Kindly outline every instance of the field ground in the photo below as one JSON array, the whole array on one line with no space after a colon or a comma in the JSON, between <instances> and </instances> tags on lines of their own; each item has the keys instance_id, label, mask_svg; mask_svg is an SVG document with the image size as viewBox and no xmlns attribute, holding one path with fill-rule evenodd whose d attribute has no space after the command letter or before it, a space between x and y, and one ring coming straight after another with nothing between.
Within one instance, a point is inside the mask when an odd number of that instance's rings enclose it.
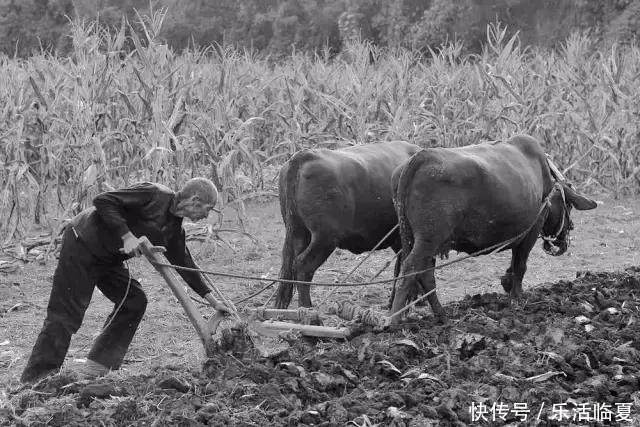
<instances>
[{"instance_id":1,"label":"field ground","mask_svg":"<svg viewBox=\"0 0 640 427\"><path fill-rule=\"evenodd\" d=\"M575 280L577 272L618 271L640 264L640 198L615 199L606 196L594 197L602 203L595 211L573 213L575 229L572 235L572 244L565 255L558 257L546 256L538 243L531 255L524 285L525 293L533 288L561 280ZM130 266L133 276L140 280L148 295L149 303L145 317L131 346L123 367L117 376L125 381L128 376L149 375L162 367L191 372L199 369L204 359L201 345L184 314L161 278L143 260L132 260ZM8 389L17 386L17 381L43 320L55 263L52 259L47 265L29 264L16 274L0 275L0 384L6 384ZM281 246L284 232L276 199L264 199L248 204L246 230L257 239L257 244L238 233L220 233L226 242L204 243L190 242L196 262L203 268L254 275L276 276L279 270ZM452 302L477 293L502 292L498 279L507 266L509 255L504 253L464 261L437 272L438 294L442 302ZM67 358L84 358L112 306L97 290L93 302L86 314L82 328L74 337ZM388 286L379 285L371 287L343 290L332 294L331 299L347 299L382 310L389 294ZM316 280L332 280L341 277L362 257L338 250L316 275ZM262 287L259 283L213 278L229 298L237 300ZM373 256L351 280L369 279L392 255L389 250ZM224 229L236 228L235 212L227 207L223 224ZM322 301L328 290L324 288L311 289L314 304ZM260 307L269 295L269 290L247 304ZM391 267L382 276L391 277ZM486 295L486 300L499 298ZM0 401L4 393L0 387ZM458 256L453 252L450 259Z\"/></svg>"}]
</instances>

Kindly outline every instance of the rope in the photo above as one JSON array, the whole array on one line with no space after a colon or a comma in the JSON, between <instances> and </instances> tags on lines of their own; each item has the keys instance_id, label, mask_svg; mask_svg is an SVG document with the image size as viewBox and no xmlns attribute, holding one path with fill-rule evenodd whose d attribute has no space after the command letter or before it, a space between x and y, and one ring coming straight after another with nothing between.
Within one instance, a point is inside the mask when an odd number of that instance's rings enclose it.
<instances>
[{"instance_id":1,"label":"rope","mask_svg":"<svg viewBox=\"0 0 640 427\"><path fill-rule=\"evenodd\" d=\"M235 305L239 305L257 296L265 291L271 287L277 282L274 281L259 290L248 296L239 300L234 302ZM201 299L196 298L190 295L190 299L191 299L195 302L203 306L205 306L210 307L210 303Z\"/></svg>"},{"instance_id":2,"label":"rope","mask_svg":"<svg viewBox=\"0 0 640 427\"><path fill-rule=\"evenodd\" d=\"M115 309L112 315L109 319L107 323L102 327L101 333L105 331L111 324L121 309L126 299L127 299L130 288L132 278L128 263L127 261L124 261L128 274L128 279L126 289L124 294L118 305Z\"/></svg>"},{"instance_id":3,"label":"rope","mask_svg":"<svg viewBox=\"0 0 640 427\"><path fill-rule=\"evenodd\" d=\"M216 294L219 300L223 302L228 309L230 313L229 314L242 324L244 324L243 320L239 314L237 309L234 303L230 299L226 298L222 292L215 285L209 277L201 272L200 276L204 278L207 283L208 287ZM258 348L262 345L256 341L256 334L251 332L247 329L245 329L246 336L248 337L253 344L254 347ZM226 333L226 329L222 329L220 332L223 338Z\"/></svg>"},{"instance_id":4,"label":"rope","mask_svg":"<svg viewBox=\"0 0 640 427\"><path fill-rule=\"evenodd\" d=\"M366 260L372 256L372 255L382 244L395 230L399 228L399 224L396 224L368 253L342 280L347 280Z\"/></svg>"},{"instance_id":5,"label":"rope","mask_svg":"<svg viewBox=\"0 0 640 427\"><path fill-rule=\"evenodd\" d=\"M278 282L276 281L272 281L271 283L265 286L259 290L248 296L234 303L237 304L241 304L257 296L265 291Z\"/></svg>"},{"instance_id":6,"label":"rope","mask_svg":"<svg viewBox=\"0 0 640 427\"><path fill-rule=\"evenodd\" d=\"M567 209L566 198L564 189L561 185L559 186L561 194L563 203L563 213L561 222L557 230L554 234L547 236L541 235L541 237L544 241L551 242L559 237L563 230L565 225L565 217L567 217L568 207Z\"/></svg>"},{"instance_id":7,"label":"rope","mask_svg":"<svg viewBox=\"0 0 640 427\"><path fill-rule=\"evenodd\" d=\"M104 333L104 332L112 323L116 316L117 316L129 294L132 278L128 263L126 260L124 263L128 272L128 279L126 288L123 296L119 303L114 310L109 316L107 321L104 325L100 331L100 334ZM79 348L78 352L84 351L91 344L91 341Z\"/></svg>"},{"instance_id":8,"label":"rope","mask_svg":"<svg viewBox=\"0 0 640 427\"><path fill-rule=\"evenodd\" d=\"M525 232L505 241L473 253L442 264L422 270L402 275L389 279L382 279L365 282L347 282L343 283L327 282L312 282L288 279L268 278L228 273L210 270L206 270L179 266L166 263L152 263L155 265L169 267L179 270L198 272L211 275L225 277L249 280L264 281L270 281L295 284L304 284L325 287L350 287L367 286L387 283L421 274L433 270L437 270L472 257L491 252L498 248L505 247L524 236L535 225L535 221Z\"/></svg>"},{"instance_id":9,"label":"rope","mask_svg":"<svg viewBox=\"0 0 640 427\"><path fill-rule=\"evenodd\" d=\"M473 253L442 264L422 270L395 277L390 279L383 279L364 282L346 282L342 283L326 282L312 282L296 280L273 278L267 278L256 276L252 276L229 273L225 273L217 271L185 267L175 265L167 263L152 263L155 265L169 267L179 270L198 272L216 276L259 281L270 281L295 284L302 284L326 287L349 287L368 286L387 283L421 274L433 270L437 270L464 260L473 257L492 252L496 249L507 246L525 235L531 228L530 226L526 231L512 238L500 243Z\"/></svg>"},{"instance_id":10,"label":"rope","mask_svg":"<svg viewBox=\"0 0 640 427\"><path fill-rule=\"evenodd\" d=\"M368 253L347 275L342 278L339 282L343 282L350 278L357 269L372 256L372 255L393 232L399 228L399 224L396 224ZM335 292L337 288L333 288L324 298L321 304L327 304L328 300Z\"/></svg>"},{"instance_id":11,"label":"rope","mask_svg":"<svg viewBox=\"0 0 640 427\"><path fill-rule=\"evenodd\" d=\"M238 320L242 320L239 314L237 309L232 301L225 297L223 293L218 289L208 276L201 274L201 276L205 279L207 283L209 288L213 290L215 294L217 294L218 299L224 303L226 307L230 310L232 315Z\"/></svg>"},{"instance_id":12,"label":"rope","mask_svg":"<svg viewBox=\"0 0 640 427\"><path fill-rule=\"evenodd\" d=\"M277 291L277 289L274 289L273 291L264 303L263 302L262 308L264 308L268 305L275 295ZM273 285L276 282L272 282Z\"/></svg>"},{"instance_id":13,"label":"rope","mask_svg":"<svg viewBox=\"0 0 640 427\"><path fill-rule=\"evenodd\" d=\"M364 308L346 301L342 301L334 303L328 307L328 313L336 315L342 319L372 326L385 326L389 318L375 310L370 308Z\"/></svg>"},{"instance_id":14,"label":"rope","mask_svg":"<svg viewBox=\"0 0 640 427\"><path fill-rule=\"evenodd\" d=\"M342 283L328 282L312 282L288 279L271 278L243 275L203 269L185 267L166 263L152 262L153 265L168 267L178 270L197 272L202 274L209 280L206 275L210 275L224 277L259 281L263 282L268 281L293 284L300 284L327 287L351 287L368 286L387 283L422 274L434 270L438 270L470 258L485 254L490 254L504 248L523 237L535 226L542 215L549 206L552 189L546 197L541 206L534 220L524 231L513 237L504 241L453 260L422 270L402 275L389 279L372 280L367 282L346 282ZM217 293L221 295L220 291L214 287Z\"/></svg>"},{"instance_id":15,"label":"rope","mask_svg":"<svg viewBox=\"0 0 640 427\"><path fill-rule=\"evenodd\" d=\"M185 267L166 263L152 262L153 265L168 267L178 270L197 272L210 275L224 277L240 279L260 281L262 282L269 281L296 284L305 284L328 287L353 286L362 286L386 283L391 281L394 279L386 280L381 280L373 282L349 283L321 282L311 282L296 280L273 278L268 278L256 276L243 275L203 269Z\"/></svg>"},{"instance_id":16,"label":"rope","mask_svg":"<svg viewBox=\"0 0 640 427\"><path fill-rule=\"evenodd\" d=\"M378 272L370 279L372 280L376 279L379 275L389 267L392 261L394 261L400 254L400 252L396 252L383 266L383 267L378 270Z\"/></svg>"},{"instance_id":17,"label":"rope","mask_svg":"<svg viewBox=\"0 0 640 427\"><path fill-rule=\"evenodd\" d=\"M401 309L387 317L391 319L398 316L404 312L408 310L414 306L418 303L423 300L436 291L436 289L434 288L414 300L410 303L406 305Z\"/></svg>"},{"instance_id":18,"label":"rope","mask_svg":"<svg viewBox=\"0 0 640 427\"><path fill-rule=\"evenodd\" d=\"M400 251L393 254L395 255L387 261L386 262L378 271L377 273L372 276L369 280L374 280L379 277L381 273L387 269L390 265L392 261L393 261L400 255ZM359 300L362 298L362 287L356 294L356 299ZM395 270L394 273L395 275Z\"/></svg>"}]
</instances>

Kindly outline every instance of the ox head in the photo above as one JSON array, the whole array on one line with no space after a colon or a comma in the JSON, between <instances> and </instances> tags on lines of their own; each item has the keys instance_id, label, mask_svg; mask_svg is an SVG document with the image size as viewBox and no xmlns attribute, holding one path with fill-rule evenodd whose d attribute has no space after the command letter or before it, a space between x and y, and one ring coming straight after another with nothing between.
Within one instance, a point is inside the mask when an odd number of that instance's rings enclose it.
<instances>
[{"instance_id":1,"label":"ox head","mask_svg":"<svg viewBox=\"0 0 640 427\"><path fill-rule=\"evenodd\" d=\"M580 210L589 210L597 207L597 203L593 200L581 195L576 192L553 163L549 161L551 172L556 181L548 197L548 213L541 231L541 236L543 240L543 248L545 252L551 255L556 256L563 254L568 248L570 241L569 233L574 227L570 215L572 208Z\"/></svg>"}]
</instances>

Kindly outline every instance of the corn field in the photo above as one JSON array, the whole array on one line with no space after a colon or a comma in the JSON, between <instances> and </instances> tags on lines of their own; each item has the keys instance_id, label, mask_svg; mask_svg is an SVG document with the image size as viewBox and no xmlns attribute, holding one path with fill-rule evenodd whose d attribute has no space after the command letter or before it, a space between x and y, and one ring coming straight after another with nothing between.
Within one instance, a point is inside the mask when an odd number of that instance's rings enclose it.
<instances>
[{"instance_id":1,"label":"corn field","mask_svg":"<svg viewBox=\"0 0 640 427\"><path fill-rule=\"evenodd\" d=\"M223 203L234 203L242 219L242 199L250 195L275 189L277 169L292 153L303 148L402 139L424 146L459 146L526 133L539 137L548 152L575 184L620 195L639 191L640 48L617 45L598 50L590 38L575 34L558 51L541 51L525 48L498 25L488 26L486 47L481 55L464 56L460 44L449 44L425 57L406 50L380 50L367 43L351 43L337 58L326 52L314 55L294 53L285 61L274 62L250 52L218 47L175 54L156 38L165 15L159 12L143 18L144 31L136 34L124 21L119 31L105 31L94 23L74 23L72 35L75 53L69 59L43 54L23 60L0 57L0 239L6 243L36 229L57 230L62 222L90 204L95 193L142 180L158 181L174 188L192 176L210 176L221 190ZM135 47L124 51L125 42Z\"/></svg>"}]
</instances>

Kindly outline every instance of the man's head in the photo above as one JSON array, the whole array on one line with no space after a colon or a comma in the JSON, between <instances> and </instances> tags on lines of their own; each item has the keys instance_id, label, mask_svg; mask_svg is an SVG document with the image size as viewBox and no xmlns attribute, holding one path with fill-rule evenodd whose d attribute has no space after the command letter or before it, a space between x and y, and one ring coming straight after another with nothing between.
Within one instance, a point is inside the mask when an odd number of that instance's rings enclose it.
<instances>
[{"instance_id":1,"label":"man's head","mask_svg":"<svg viewBox=\"0 0 640 427\"><path fill-rule=\"evenodd\" d=\"M218 193L216 187L209 179L199 177L190 179L186 182L182 189L178 191L173 210L173 214L180 217L186 217L193 221L197 221L206 218L214 207L217 201Z\"/></svg>"}]
</instances>

